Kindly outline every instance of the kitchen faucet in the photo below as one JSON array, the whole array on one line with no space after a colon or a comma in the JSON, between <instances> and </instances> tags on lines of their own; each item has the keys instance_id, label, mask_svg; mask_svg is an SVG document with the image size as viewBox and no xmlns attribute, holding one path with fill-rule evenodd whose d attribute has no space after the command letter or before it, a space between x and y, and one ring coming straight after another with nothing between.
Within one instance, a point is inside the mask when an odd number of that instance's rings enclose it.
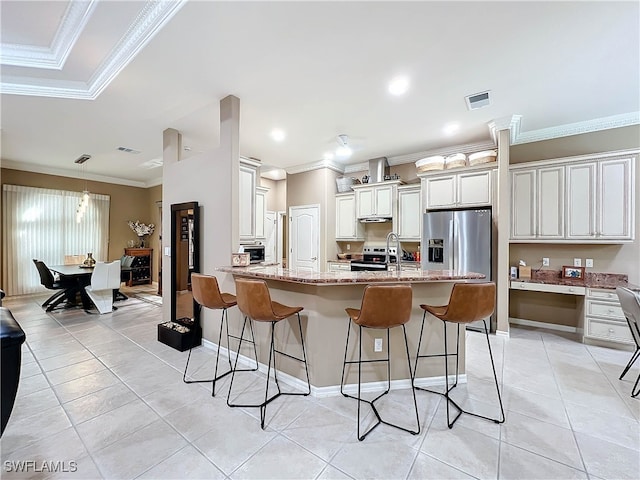
<instances>
[{"instance_id":1,"label":"kitchen faucet","mask_svg":"<svg viewBox=\"0 0 640 480\"><path fill-rule=\"evenodd\" d=\"M399 235L393 232L389 232L386 238L386 246L385 263L388 267L390 261L390 257L389 252L391 238L395 236L396 244L396 271L399 273L401 270L401 251L402 253L400 242Z\"/></svg>"}]
</instances>

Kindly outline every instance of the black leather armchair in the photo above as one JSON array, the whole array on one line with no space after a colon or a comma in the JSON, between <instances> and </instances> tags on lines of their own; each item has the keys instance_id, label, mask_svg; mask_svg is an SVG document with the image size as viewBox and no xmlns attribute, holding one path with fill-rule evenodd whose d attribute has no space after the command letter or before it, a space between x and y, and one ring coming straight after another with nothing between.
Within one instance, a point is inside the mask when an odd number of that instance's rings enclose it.
<instances>
[{"instance_id":1,"label":"black leather armchair","mask_svg":"<svg viewBox=\"0 0 640 480\"><path fill-rule=\"evenodd\" d=\"M26 337L24 332L13 316L10 310L5 307L0 307L0 374L1 424L0 437L4 431L9 419L14 405L19 383L21 362L21 349Z\"/></svg>"}]
</instances>

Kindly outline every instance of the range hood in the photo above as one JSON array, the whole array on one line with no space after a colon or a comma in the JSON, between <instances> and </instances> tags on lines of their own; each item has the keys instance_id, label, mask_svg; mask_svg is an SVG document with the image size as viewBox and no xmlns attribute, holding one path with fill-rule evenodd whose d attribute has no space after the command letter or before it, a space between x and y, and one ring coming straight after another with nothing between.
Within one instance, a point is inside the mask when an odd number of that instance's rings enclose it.
<instances>
[{"instance_id":1,"label":"range hood","mask_svg":"<svg viewBox=\"0 0 640 480\"><path fill-rule=\"evenodd\" d=\"M389 166L386 157L378 157L380 158L370 159L369 162L369 183L376 183L383 182L385 175L389 175Z\"/></svg>"},{"instance_id":2,"label":"range hood","mask_svg":"<svg viewBox=\"0 0 640 480\"><path fill-rule=\"evenodd\" d=\"M366 218L361 218L360 217L359 222L364 223L380 223L391 222L393 218L389 217L364 217Z\"/></svg>"}]
</instances>

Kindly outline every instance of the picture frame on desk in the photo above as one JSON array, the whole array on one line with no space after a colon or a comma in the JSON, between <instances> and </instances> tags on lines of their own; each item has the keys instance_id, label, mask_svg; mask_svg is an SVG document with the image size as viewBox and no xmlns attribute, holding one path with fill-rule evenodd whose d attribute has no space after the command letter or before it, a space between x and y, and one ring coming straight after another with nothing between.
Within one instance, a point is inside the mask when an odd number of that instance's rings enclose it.
<instances>
[{"instance_id":1,"label":"picture frame on desk","mask_svg":"<svg viewBox=\"0 0 640 480\"><path fill-rule=\"evenodd\" d=\"M585 267L571 266L562 266L562 279L584 279Z\"/></svg>"}]
</instances>

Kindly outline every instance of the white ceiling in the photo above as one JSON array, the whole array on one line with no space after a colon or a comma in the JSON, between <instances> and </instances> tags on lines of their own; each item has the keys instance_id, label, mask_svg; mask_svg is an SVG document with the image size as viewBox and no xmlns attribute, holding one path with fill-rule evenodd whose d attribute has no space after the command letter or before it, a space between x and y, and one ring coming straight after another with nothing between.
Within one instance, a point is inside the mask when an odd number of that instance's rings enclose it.
<instances>
[{"instance_id":1,"label":"white ceiling","mask_svg":"<svg viewBox=\"0 0 640 480\"><path fill-rule=\"evenodd\" d=\"M343 166L382 156L392 157L491 141L488 123L497 119L520 114L513 140L517 143L606 128L640 123L640 2L221 2L63 1L31 2L3 0L0 4L2 53L1 89L2 165L11 168L78 175L74 160L85 152L93 157L85 164L87 176L138 185L153 185L161 178L161 167L149 168L162 157L162 130L174 127L182 132L186 156L216 147L218 140L218 101L229 94L237 95L241 103L240 154L261 159L264 164L288 168L322 161L324 153L337 147L336 135L347 133L356 153ZM395 98L386 91L389 80L400 74L411 77L408 94ZM491 90L492 105L473 111L467 110L464 96ZM268 134L276 126L288 134L282 143L275 143ZM456 135L446 135L442 128L452 121L461 125ZM120 146L138 150L137 155L117 151Z\"/></svg>"}]
</instances>

